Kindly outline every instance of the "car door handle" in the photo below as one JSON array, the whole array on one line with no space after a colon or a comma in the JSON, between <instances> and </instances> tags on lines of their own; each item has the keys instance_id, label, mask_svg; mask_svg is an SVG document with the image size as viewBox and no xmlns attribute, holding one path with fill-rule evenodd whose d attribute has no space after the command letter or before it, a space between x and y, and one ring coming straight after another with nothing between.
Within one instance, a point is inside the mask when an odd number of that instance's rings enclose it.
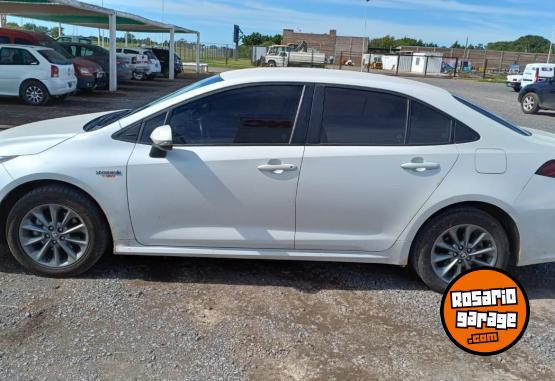
<instances>
[{"instance_id":1,"label":"car door handle","mask_svg":"<svg viewBox=\"0 0 555 381\"><path fill-rule=\"evenodd\" d=\"M410 163L405 163L401 165L401 168L408 170L412 170L414 171L421 172L429 170L435 170L440 168L440 164L439 163L427 162L408 162Z\"/></svg>"},{"instance_id":2,"label":"car door handle","mask_svg":"<svg viewBox=\"0 0 555 381\"><path fill-rule=\"evenodd\" d=\"M272 172L278 174L288 171L293 171L297 170L297 166L293 164L267 164L265 165L261 165L257 167L259 171L268 172Z\"/></svg>"}]
</instances>

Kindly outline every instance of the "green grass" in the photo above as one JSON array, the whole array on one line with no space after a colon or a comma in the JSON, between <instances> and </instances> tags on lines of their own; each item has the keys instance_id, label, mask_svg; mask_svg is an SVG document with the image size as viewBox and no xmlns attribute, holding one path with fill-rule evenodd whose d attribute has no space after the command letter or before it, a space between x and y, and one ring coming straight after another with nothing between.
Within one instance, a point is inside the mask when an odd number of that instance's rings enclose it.
<instances>
[{"instance_id":1,"label":"green grass","mask_svg":"<svg viewBox=\"0 0 555 381\"><path fill-rule=\"evenodd\" d=\"M254 66L251 62L250 59L246 59L242 58L237 60L237 61L231 58L226 63L225 59L201 59L201 62L209 65L209 67L222 67L235 69L250 68Z\"/></svg>"}]
</instances>

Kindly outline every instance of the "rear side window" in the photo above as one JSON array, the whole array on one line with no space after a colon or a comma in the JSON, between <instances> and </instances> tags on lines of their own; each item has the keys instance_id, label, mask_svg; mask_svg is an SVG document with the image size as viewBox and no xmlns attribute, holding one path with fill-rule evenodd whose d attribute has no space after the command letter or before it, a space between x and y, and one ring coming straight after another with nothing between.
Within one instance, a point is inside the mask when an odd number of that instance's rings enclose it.
<instances>
[{"instance_id":1,"label":"rear side window","mask_svg":"<svg viewBox=\"0 0 555 381\"><path fill-rule=\"evenodd\" d=\"M29 65L38 64L37 59L30 53L26 50L17 48L2 48L0 51L0 65Z\"/></svg>"},{"instance_id":2,"label":"rear side window","mask_svg":"<svg viewBox=\"0 0 555 381\"><path fill-rule=\"evenodd\" d=\"M409 134L407 143L414 145L432 145L449 144L451 140L452 119L437 111L416 101L411 101Z\"/></svg>"},{"instance_id":3,"label":"rear side window","mask_svg":"<svg viewBox=\"0 0 555 381\"><path fill-rule=\"evenodd\" d=\"M355 145L404 145L408 102L406 98L391 94L362 90L327 87L325 93L320 143L324 144Z\"/></svg>"},{"instance_id":4,"label":"rear side window","mask_svg":"<svg viewBox=\"0 0 555 381\"><path fill-rule=\"evenodd\" d=\"M57 52L52 50L39 50L39 53L51 63L54 64L63 65L67 65L71 64L71 62L63 56Z\"/></svg>"},{"instance_id":5,"label":"rear side window","mask_svg":"<svg viewBox=\"0 0 555 381\"><path fill-rule=\"evenodd\" d=\"M288 144L291 137L303 89L302 85L266 85L240 88L219 93L188 103L173 110L169 123L172 127L174 143L184 145L188 144L197 145L256 144Z\"/></svg>"},{"instance_id":6,"label":"rear side window","mask_svg":"<svg viewBox=\"0 0 555 381\"><path fill-rule=\"evenodd\" d=\"M14 40L15 45L16 44L27 45L35 45L32 41L25 39L16 37Z\"/></svg>"}]
</instances>

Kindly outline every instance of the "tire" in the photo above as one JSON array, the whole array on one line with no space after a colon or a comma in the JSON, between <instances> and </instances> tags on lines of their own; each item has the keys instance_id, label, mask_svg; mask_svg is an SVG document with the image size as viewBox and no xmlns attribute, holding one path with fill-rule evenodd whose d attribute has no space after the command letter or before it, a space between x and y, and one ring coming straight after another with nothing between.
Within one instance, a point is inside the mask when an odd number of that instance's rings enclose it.
<instances>
[{"instance_id":1,"label":"tire","mask_svg":"<svg viewBox=\"0 0 555 381\"><path fill-rule=\"evenodd\" d=\"M26 194L15 203L8 216L6 231L8 245L15 259L29 271L38 275L50 277L67 277L76 276L83 273L91 268L111 246L111 240L108 225L102 213L92 199L83 193L70 187L62 185L48 185L33 190ZM51 226L52 214L58 216L54 220L58 221L57 226ZM61 227L64 222L63 230L68 233L61 232L56 227ZM50 210L49 206L55 208L53 214ZM72 257L68 254L68 250L73 253ZM69 210L73 213L68 215Z\"/></svg>"},{"instance_id":2,"label":"tire","mask_svg":"<svg viewBox=\"0 0 555 381\"><path fill-rule=\"evenodd\" d=\"M50 100L50 95L46 86L39 81L35 80L28 80L21 85L20 94L21 99L26 103L33 106L42 106L47 104Z\"/></svg>"},{"instance_id":3,"label":"tire","mask_svg":"<svg viewBox=\"0 0 555 381\"><path fill-rule=\"evenodd\" d=\"M523 97L521 102L521 106L522 110L525 114L536 114L540 109L540 101L538 95L535 93L526 93Z\"/></svg>"},{"instance_id":4,"label":"tire","mask_svg":"<svg viewBox=\"0 0 555 381\"><path fill-rule=\"evenodd\" d=\"M145 73L141 72L133 72L132 75L133 75L133 79L136 80L140 81L145 79L146 76Z\"/></svg>"},{"instance_id":5,"label":"tire","mask_svg":"<svg viewBox=\"0 0 555 381\"><path fill-rule=\"evenodd\" d=\"M277 66L275 61L272 60L268 62L268 67L275 67Z\"/></svg>"},{"instance_id":6,"label":"tire","mask_svg":"<svg viewBox=\"0 0 555 381\"><path fill-rule=\"evenodd\" d=\"M448 210L439 214L425 224L420 230L414 242L411 254L412 266L423 282L433 290L439 292L443 292L451 280L455 278L458 274L471 268L482 267L486 265L506 270L510 261L510 247L507 234L500 222L489 214L479 209L471 207L460 207ZM452 229L461 244L458 253L452 245L453 240L448 232ZM468 241L470 245L464 245L466 226L470 226L471 235ZM436 245L447 245L452 252ZM482 240L477 242L482 233L486 233ZM451 266L444 277L439 276ZM483 254L472 254L476 252L488 252ZM467 249L473 252L468 254ZM492 247L496 249L495 255ZM475 243L475 248L470 247Z\"/></svg>"}]
</instances>

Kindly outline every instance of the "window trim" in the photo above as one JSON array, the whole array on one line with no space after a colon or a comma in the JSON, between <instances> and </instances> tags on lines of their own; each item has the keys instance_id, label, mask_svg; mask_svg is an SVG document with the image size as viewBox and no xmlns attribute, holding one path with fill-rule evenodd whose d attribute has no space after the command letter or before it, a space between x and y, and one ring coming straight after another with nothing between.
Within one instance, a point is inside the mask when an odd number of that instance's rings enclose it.
<instances>
[{"instance_id":1,"label":"window trim","mask_svg":"<svg viewBox=\"0 0 555 381\"><path fill-rule=\"evenodd\" d=\"M214 95L237 89L249 87L272 86L278 85L289 86L302 86L301 97L298 105L289 143L245 143L191 144L174 144L173 147L215 147L266 146L304 146L309 125L311 118L311 110L313 103L314 84L299 82L272 82L267 82L247 83L225 87L201 94L168 107L141 120L141 128L136 144L151 145L140 141L144 130L144 125L146 121L158 116L163 113L166 113L165 124L168 123L174 110L189 103ZM131 127L136 124L133 123L123 128L126 129ZM112 134L113 139L115 134Z\"/></svg>"},{"instance_id":2,"label":"window trim","mask_svg":"<svg viewBox=\"0 0 555 381\"><path fill-rule=\"evenodd\" d=\"M350 146L355 147L412 147L443 146L459 144L467 144L472 142L464 143L455 143L455 126L457 122L461 123L469 128L466 123L463 123L459 120L434 106L428 103L409 95L385 89L362 86L321 83L316 83L315 87L311 121L306 142L306 146L327 146L331 147L335 146L340 147ZM403 144L384 144L380 145L372 144L329 143L320 143L320 136L322 127L323 113L325 99L324 95L325 89L330 87L334 88L358 90L381 93L398 96L406 99L408 103L407 108L405 136ZM407 143L409 128L410 130L410 105L413 101L421 104L437 112L451 120L450 135L450 139L448 143L436 144L411 144ZM477 141L481 140L481 136L478 132L471 128L479 137Z\"/></svg>"}]
</instances>

